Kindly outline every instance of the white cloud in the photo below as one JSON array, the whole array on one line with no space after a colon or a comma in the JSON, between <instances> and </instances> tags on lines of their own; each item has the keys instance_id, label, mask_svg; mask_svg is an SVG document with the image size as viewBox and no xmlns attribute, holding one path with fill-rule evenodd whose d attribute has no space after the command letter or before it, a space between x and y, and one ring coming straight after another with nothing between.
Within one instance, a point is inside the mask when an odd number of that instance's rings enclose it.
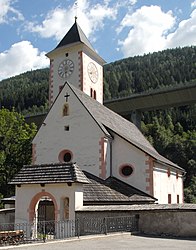
<instances>
[{"instance_id":1,"label":"white cloud","mask_svg":"<svg viewBox=\"0 0 196 250\"><path fill-rule=\"evenodd\" d=\"M194 8L196 7L196 0L191 3L191 7Z\"/></svg>"},{"instance_id":2,"label":"white cloud","mask_svg":"<svg viewBox=\"0 0 196 250\"><path fill-rule=\"evenodd\" d=\"M3 23L5 23L9 21L16 20L24 20L24 17L23 16L19 11L12 7L12 5L14 1L13 0L11 4L11 0L0 0L0 24Z\"/></svg>"},{"instance_id":3,"label":"white cloud","mask_svg":"<svg viewBox=\"0 0 196 250\"><path fill-rule=\"evenodd\" d=\"M170 29L174 26L175 22L175 18L171 11L164 13L159 6L144 6L139 9L137 9L134 13L126 15L122 21L120 26L117 31L118 33L122 31L125 27L131 27L128 34L124 41L119 41L119 44L123 53L125 57L143 54L164 49L166 45L166 36Z\"/></svg>"},{"instance_id":4,"label":"white cloud","mask_svg":"<svg viewBox=\"0 0 196 250\"><path fill-rule=\"evenodd\" d=\"M47 38L54 36L58 41L61 37L62 39L62 34L65 32L64 29L71 21L69 15L67 17L65 13L66 11L62 9L58 8L54 9L56 10L53 10L47 14L46 19L41 23L43 24L36 24L32 22L29 22L26 27L30 32L37 33L42 37Z\"/></svg>"},{"instance_id":5,"label":"white cloud","mask_svg":"<svg viewBox=\"0 0 196 250\"><path fill-rule=\"evenodd\" d=\"M180 47L178 46L184 47L182 46L196 45L196 8L191 14L189 19L181 21L178 26L178 27L175 32L172 33L168 35L167 40L167 47L171 47L169 48L176 47Z\"/></svg>"},{"instance_id":6,"label":"white cloud","mask_svg":"<svg viewBox=\"0 0 196 250\"><path fill-rule=\"evenodd\" d=\"M26 27L28 31L38 33L42 37L48 38L53 36L58 41L62 38L71 26L74 20L74 15L78 17L77 21L82 28L87 37L91 36L98 29L103 28L105 19L115 19L117 12L117 5L110 7L109 6L110 1L104 1L101 3L95 4L92 6L89 0L78 0L77 3L78 8L76 9L74 4L67 9L57 8L49 12L46 17L41 24L37 24L32 22L28 23Z\"/></svg>"},{"instance_id":7,"label":"white cloud","mask_svg":"<svg viewBox=\"0 0 196 250\"><path fill-rule=\"evenodd\" d=\"M45 52L39 52L37 48L34 48L30 42L28 41L24 41L13 44L10 49L1 53L0 54L0 70L1 68L0 80L6 78L25 72L32 69L32 70L41 68L49 66L49 61L45 56Z\"/></svg>"}]
</instances>

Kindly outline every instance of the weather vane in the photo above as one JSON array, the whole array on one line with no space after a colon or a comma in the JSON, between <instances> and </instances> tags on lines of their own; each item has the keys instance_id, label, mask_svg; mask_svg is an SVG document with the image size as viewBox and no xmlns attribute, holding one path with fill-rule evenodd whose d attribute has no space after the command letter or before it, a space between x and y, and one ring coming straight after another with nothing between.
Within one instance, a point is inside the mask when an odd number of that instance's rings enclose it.
<instances>
[{"instance_id":1,"label":"weather vane","mask_svg":"<svg viewBox=\"0 0 196 250\"><path fill-rule=\"evenodd\" d=\"M77 13L78 5L78 1L75 1L74 5L75 11L75 22L77 19Z\"/></svg>"}]
</instances>

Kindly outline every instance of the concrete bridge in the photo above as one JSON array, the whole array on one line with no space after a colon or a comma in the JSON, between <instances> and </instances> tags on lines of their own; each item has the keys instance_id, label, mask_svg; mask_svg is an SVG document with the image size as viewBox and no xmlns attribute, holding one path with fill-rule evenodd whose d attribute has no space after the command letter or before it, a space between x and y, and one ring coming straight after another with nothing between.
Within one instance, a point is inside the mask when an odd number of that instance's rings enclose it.
<instances>
[{"instance_id":1,"label":"concrete bridge","mask_svg":"<svg viewBox=\"0 0 196 250\"><path fill-rule=\"evenodd\" d=\"M128 97L110 100L108 101L104 101L104 105L115 112L129 119L131 119L134 124L140 129L141 117L141 112L153 110L164 109L169 107L173 107L189 105L196 103L196 81L192 83L188 83L184 85L155 90L143 93L138 94L134 94ZM39 127L45 118L46 114L41 114L39 115L26 117L27 124L33 122Z\"/></svg>"},{"instance_id":2,"label":"concrete bridge","mask_svg":"<svg viewBox=\"0 0 196 250\"><path fill-rule=\"evenodd\" d=\"M189 105L196 103L196 81L194 83L178 86L168 88L160 89L138 94L134 94L128 97L110 100L111 101L105 101L104 104L105 106L119 114L125 117L129 117L136 126L140 127L141 117L141 112L146 111L164 109L170 107L175 107Z\"/></svg>"}]
</instances>

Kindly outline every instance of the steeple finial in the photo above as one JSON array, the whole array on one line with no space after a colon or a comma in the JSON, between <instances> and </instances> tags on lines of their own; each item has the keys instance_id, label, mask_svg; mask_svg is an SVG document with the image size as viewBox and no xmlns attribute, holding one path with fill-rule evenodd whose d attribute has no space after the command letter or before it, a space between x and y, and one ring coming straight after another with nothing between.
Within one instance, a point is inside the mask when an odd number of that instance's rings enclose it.
<instances>
[{"instance_id":1,"label":"steeple finial","mask_svg":"<svg viewBox=\"0 0 196 250\"><path fill-rule=\"evenodd\" d=\"M77 22L77 16L78 2L76 0L74 4L75 12L75 22Z\"/></svg>"}]
</instances>

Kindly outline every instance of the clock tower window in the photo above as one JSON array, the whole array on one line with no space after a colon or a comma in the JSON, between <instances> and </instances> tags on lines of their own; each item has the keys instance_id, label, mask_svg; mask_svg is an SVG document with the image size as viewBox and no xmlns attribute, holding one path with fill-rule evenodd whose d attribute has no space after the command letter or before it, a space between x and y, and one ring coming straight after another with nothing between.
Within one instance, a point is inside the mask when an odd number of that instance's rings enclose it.
<instances>
[{"instance_id":1,"label":"clock tower window","mask_svg":"<svg viewBox=\"0 0 196 250\"><path fill-rule=\"evenodd\" d=\"M96 100L96 90L93 90L91 87L90 92L90 96Z\"/></svg>"},{"instance_id":2,"label":"clock tower window","mask_svg":"<svg viewBox=\"0 0 196 250\"><path fill-rule=\"evenodd\" d=\"M94 89L94 98L96 101L96 91Z\"/></svg>"}]
</instances>

